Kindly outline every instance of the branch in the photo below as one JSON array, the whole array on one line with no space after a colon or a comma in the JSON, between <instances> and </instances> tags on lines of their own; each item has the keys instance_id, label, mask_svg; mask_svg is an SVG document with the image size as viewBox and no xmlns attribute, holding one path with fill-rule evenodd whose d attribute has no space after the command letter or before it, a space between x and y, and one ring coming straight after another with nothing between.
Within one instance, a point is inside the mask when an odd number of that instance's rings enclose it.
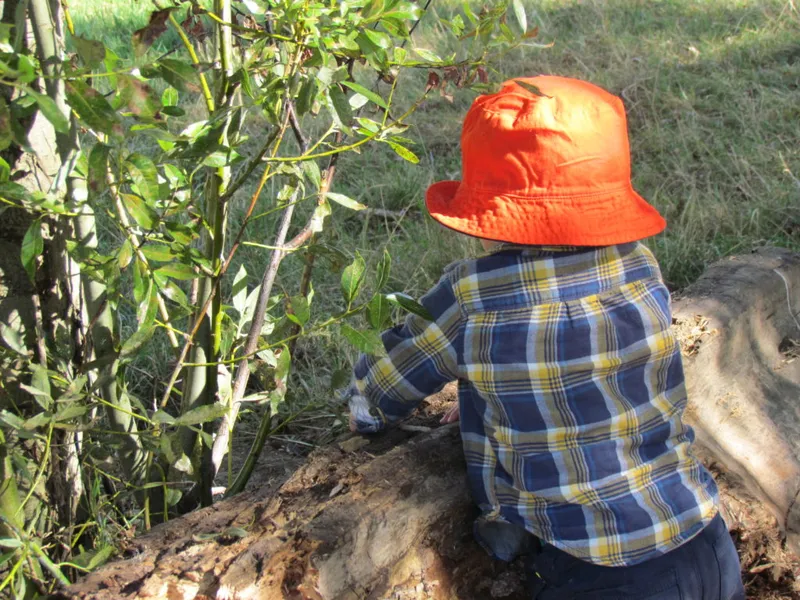
<instances>
[{"instance_id":1,"label":"branch","mask_svg":"<svg viewBox=\"0 0 800 600\"><path fill-rule=\"evenodd\" d=\"M264 323L267 304L272 290L279 266L286 253L283 247L294 212L294 200L299 191L299 186L295 191L287 207L282 215L275 241L276 249L272 251L270 262L262 277L260 289L244 349L244 355L250 355L258 351L258 343ZM230 410L223 418L213 445L211 461L214 475L218 472L224 457L228 449L228 442L233 425L236 421L240 404L244 394L249 375L249 363L245 360L240 362L237 366L232 389Z\"/></svg>"}]
</instances>

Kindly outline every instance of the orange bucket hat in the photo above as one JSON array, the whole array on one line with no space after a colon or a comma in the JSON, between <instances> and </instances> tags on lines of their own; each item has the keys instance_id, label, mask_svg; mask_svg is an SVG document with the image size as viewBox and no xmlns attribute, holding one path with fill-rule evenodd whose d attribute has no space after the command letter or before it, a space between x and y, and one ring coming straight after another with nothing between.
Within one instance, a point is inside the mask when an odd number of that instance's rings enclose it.
<instances>
[{"instance_id":1,"label":"orange bucket hat","mask_svg":"<svg viewBox=\"0 0 800 600\"><path fill-rule=\"evenodd\" d=\"M624 106L619 98L596 86L583 81L553 76L517 79L538 89L541 95L513 81L507 81L498 93L477 97L467 114L461 136L463 181L442 181L428 187L425 204L433 218L447 227L466 234L487 239L529 245L603 246L635 241L661 232L667 224L658 212L633 190L630 180L630 155Z\"/></svg>"}]
</instances>

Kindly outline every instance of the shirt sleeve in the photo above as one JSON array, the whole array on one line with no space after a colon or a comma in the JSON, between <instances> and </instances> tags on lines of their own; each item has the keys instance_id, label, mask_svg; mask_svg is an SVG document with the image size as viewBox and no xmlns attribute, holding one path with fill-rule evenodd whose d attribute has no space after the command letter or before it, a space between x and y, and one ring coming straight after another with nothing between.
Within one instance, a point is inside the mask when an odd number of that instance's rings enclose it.
<instances>
[{"instance_id":1,"label":"shirt sleeve","mask_svg":"<svg viewBox=\"0 0 800 600\"><path fill-rule=\"evenodd\" d=\"M358 431L362 433L375 432L409 415L422 399L438 391L447 383L459 377L458 357L461 334L461 310L446 274L420 301L433 317L432 322L415 314L409 314L404 323L386 331L381 336L387 355L382 357L361 355L354 369L354 381L350 389L349 407Z\"/></svg>"}]
</instances>

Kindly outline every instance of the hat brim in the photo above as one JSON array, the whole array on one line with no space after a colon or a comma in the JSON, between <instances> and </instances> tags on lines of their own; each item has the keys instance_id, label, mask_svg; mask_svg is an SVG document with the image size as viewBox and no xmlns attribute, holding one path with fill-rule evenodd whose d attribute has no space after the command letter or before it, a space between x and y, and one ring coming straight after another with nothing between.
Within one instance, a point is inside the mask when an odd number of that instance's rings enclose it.
<instances>
[{"instance_id":1,"label":"hat brim","mask_svg":"<svg viewBox=\"0 0 800 600\"><path fill-rule=\"evenodd\" d=\"M519 196L480 189L472 190L461 181L442 181L431 185L426 192L426 207L433 218L446 227L474 237L526 245L606 246L637 241L659 233L665 229L666 223L662 216L630 186L588 195L573 196Z\"/></svg>"}]
</instances>

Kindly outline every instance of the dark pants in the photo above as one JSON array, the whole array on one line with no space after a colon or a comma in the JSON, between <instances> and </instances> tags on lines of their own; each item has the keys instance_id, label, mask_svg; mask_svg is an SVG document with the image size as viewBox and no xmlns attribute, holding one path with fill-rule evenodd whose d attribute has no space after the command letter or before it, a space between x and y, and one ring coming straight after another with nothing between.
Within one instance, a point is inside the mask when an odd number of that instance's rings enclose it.
<instances>
[{"instance_id":1,"label":"dark pants","mask_svg":"<svg viewBox=\"0 0 800 600\"><path fill-rule=\"evenodd\" d=\"M745 600L745 594L742 582L738 555L722 518L718 514L704 531L688 542L664 555L631 567L603 567L579 560L549 544L542 544L541 549L530 557L531 569L534 573L534 600Z\"/></svg>"}]
</instances>

